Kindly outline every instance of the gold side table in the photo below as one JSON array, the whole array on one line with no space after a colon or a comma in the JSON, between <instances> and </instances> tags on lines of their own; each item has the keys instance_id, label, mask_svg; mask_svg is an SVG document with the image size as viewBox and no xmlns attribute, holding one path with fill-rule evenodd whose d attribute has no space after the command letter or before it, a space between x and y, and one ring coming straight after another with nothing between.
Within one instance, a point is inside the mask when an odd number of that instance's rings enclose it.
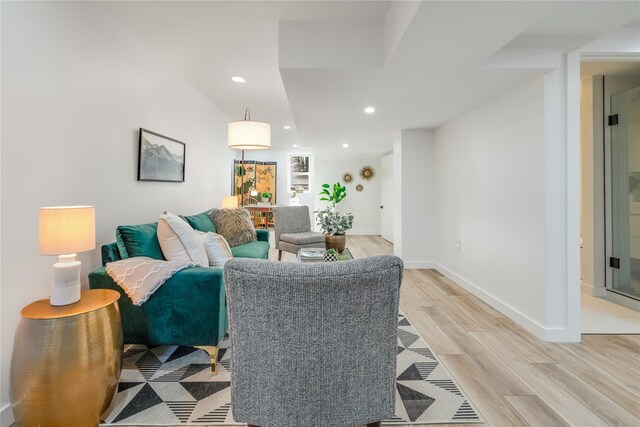
<instances>
[{"instance_id":1,"label":"gold side table","mask_svg":"<svg viewBox=\"0 0 640 427\"><path fill-rule=\"evenodd\" d=\"M21 312L23 317L16 332L11 367L11 400L17 426L96 426L110 405L116 391L122 366L123 338L118 302L119 293L112 290L97 289L82 291L80 301L66 306L51 306L48 299L37 301L25 307Z\"/></svg>"}]
</instances>

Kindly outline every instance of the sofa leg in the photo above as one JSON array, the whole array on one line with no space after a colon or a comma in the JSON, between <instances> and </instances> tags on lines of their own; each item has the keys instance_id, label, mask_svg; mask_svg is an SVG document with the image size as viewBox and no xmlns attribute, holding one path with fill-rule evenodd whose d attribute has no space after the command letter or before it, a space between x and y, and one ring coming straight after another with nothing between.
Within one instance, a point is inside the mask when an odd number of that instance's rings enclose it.
<instances>
[{"instance_id":1,"label":"sofa leg","mask_svg":"<svg viewBox=\"0 0 640 427\"><path fill-rule=\"evenodd\" d=\"M278 261L281 261L282 257L282 250L279 250L278 253Z\"/></svg>"},{"instance_id":2,"label":"sofa leg","mask_svg":"<svg viewBox=\"0 0 640 427\"><path fill-rule=\"evenodd\" d=\"M214 346L193 346L196 348L203 350L210 356L211 366L212 376L216 376L216 371L218 352L218 347Z\"/></svg>"}]
</instances>

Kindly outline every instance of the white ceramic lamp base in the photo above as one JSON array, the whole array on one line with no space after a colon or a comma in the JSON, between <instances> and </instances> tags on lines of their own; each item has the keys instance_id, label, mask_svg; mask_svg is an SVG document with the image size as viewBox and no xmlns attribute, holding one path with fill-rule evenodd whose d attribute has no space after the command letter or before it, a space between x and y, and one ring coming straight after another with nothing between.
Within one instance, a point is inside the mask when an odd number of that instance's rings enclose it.
<instances>
[{"instance_id":1,"label":"white ceramic lamp base","mask_svg":"<svg viewBox=\"0 0 640 427\"><path fill-rule=\"evenodd\" d=\"M76 254L59 255L59 262L53 265L53 277L50 304L54 306L59 306L72 304L80 300L81 292L81 284L80 280L81 266L81 262L76 260Z\"/></svg>"}]
</instances>

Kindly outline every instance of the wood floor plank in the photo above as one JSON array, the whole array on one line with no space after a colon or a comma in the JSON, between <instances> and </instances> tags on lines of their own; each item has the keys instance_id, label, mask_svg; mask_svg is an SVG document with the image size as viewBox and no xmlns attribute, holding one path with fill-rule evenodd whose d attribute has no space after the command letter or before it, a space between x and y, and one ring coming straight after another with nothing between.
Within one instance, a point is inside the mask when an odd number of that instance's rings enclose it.
<instances>
[{"instance_id":1,"label":"wood floor plank","mask_svg":"<svg viewBox=\"0 0 640 427\"><path fill-rule=\"evenodd\" d=\"M443 308L447 313L452 318L467 332L478 332L487 331L488 329L477 322L462 309L435 285L431 283L424 282L417 284L418 290L421 293L428 295L428 299L433 302L430 306L437 306Z\"/></svg>"},{"instance_id":2,"label":"wood floor plank","mask_svg":"<svg viewBox=\"0 0 640 427\"><path fill-rule=\"evenodd\" d=\"M618 379L606 373L598 367L585 360L578 357L563 346L554 346L549 349L553 359L570 371L577 377L615 402L627 411L636 417L640 417L640 396L627 389Z\"/></svg>"},{"instance_id":3,"label":"wood floor plank","mask_svg":"<svg viewBox=\"0 0 640 427\"><path fill-rule=\"evenodd\" d=\"M469 333L488 349L497 356L550 407L569 424L580 426L607 426L606 422L575 398L569 394L561 387L551 379L541 374L541 372L518 353L492 333L478 332L476 333Z\"/></svg>"},{"instance_id":4,"label":"wood floor plank","mask_svg":"<svg viewBox=\"0 0 640 427\"><path fill-rule=\"evenodd\" d=\"M581 343L562 343L561 345L569 350L573 353L614 377L626 388L640 396L640 374L619 364L597 351Z\"/></svg>"},{"instance_id":5,"label":"wood floor plank","mask_svg":"<svg viewBox=\"0 0 640 427\"><path fill-rule=\"evenodd\" d=\"M505 398L497 392L489 383L486 377L477 371L476 367L466 355L441 355L440 359L456 379L462 388L475 405L489 425L496 426L528 426L527 422L513 409L509 405Z\"/></svg>"},{"instance_id":6,"label":"wood floor plank","mask_svg":"<svg viewBox=\"0 0 640 427\"><path fill-rule=\"evenodd\" d=\"M533 391L523 383L502 363L488 350L483 346L467 332L463 329L439 307L425 307L424 310L429 317L434 321L443 332L449 338L458 345L467 356L476 366L478 371L482 373L491 383L496 391L503 395L534 395Z\"/></svg>"},{"instance_id":7,"label":"wood floor plank","mask_svg":"<svg viewBox=\"0 0 640 427\"><path fill-rule=\"evenodd\" d=\"M635 417L598 391L581 380L564 367L558 364L534 364L535 367L557 383L579 401L610 425L623 427L628 426L640 425L640 419Z\"/></svg>"},{"instance_id":8,"label":"wood floor plank","mask_svg":"<svg viewBox=\"0 0 640 427\"><path fill-rule=\"evenodd\" d=\"M409 318L420 334L429 344L432 350L436 355L449 354L463 354L462 350L447 337L442 332L412 299L404 299L400 304L403 311Z\"/></svg>"},{"instance_id":9,"label":"wood floor plank","mask_svg":"<svg viewBox=\"0 0 640 427\"><path fill-rule=\"evenodd\" d=\"M531 427L563 427L570 425L560 417L543 401L537 396L505 396L505 398L509 403L526 421Z\"/></svg>"},{"instance_id":10,"label":"wood floor plank","mask_svg":"<svg viewBox=\"0 0 640 427\"><path fill-rule=\"evenodd\" d=\"M628 364L634 365L640 369L640 356L638 346L630 345L626 342L618 339L618 337L611 335L584 335L582 338L582 343L589 346L597 351L602 348L602 354L610 354L612 358L625 366ZM623 354L622 358L618 357L616 358L613 353L621 353Z\"/></svg>"},{"instance_id":11,"label":"wood floor plank","mask_svg":"<svg viewBox=\"0 0 640 427\"><path fill-rule=\"evenodd\" d=\"M509 319L492 317L485 312L480 310L476 305L472 304L469 298L454 296L450 298L470 314L471 317L489 331L494 333L507 341L512 341L518 352L526 358L530 363L552 363L556 361L549 357L547 351L539 346L538 340Z\"/></svg>"}]
</instances>

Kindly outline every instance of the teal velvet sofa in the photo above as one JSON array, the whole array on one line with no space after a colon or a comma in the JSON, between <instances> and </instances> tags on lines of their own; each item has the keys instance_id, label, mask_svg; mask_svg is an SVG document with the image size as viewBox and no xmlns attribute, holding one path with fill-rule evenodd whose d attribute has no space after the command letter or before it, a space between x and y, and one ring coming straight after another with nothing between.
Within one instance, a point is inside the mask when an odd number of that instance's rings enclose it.
<instances>
[{"instance_id":1,"label":"teal velvet sofa","mask_svg":"<svg viewBox=\"0 0 640 427\"><path fill-rule=\"evenodd\" d=\"M89 274L89 285L91 289L111 289L120 293L119 304L124 336L124 343L128 344L197 346L204 349L210 354L214 371L218 344L226 334L228 327L228 318L222 268L188 268L177 273L169 279L142 306L135 306L120 286L108 275L104 266L109 262L136 256L145 256L157 259L164 259L157 237L157 223L129 226L119 226L116 231L116 242L102 246L102 266ZM267 230L257 230L257 241L231 248L234 257L268 259L269 247L269 235ZM183 217L195 230L216 232L215 226L207 211L196 215Z\"/></svg>"}]
</instances>

